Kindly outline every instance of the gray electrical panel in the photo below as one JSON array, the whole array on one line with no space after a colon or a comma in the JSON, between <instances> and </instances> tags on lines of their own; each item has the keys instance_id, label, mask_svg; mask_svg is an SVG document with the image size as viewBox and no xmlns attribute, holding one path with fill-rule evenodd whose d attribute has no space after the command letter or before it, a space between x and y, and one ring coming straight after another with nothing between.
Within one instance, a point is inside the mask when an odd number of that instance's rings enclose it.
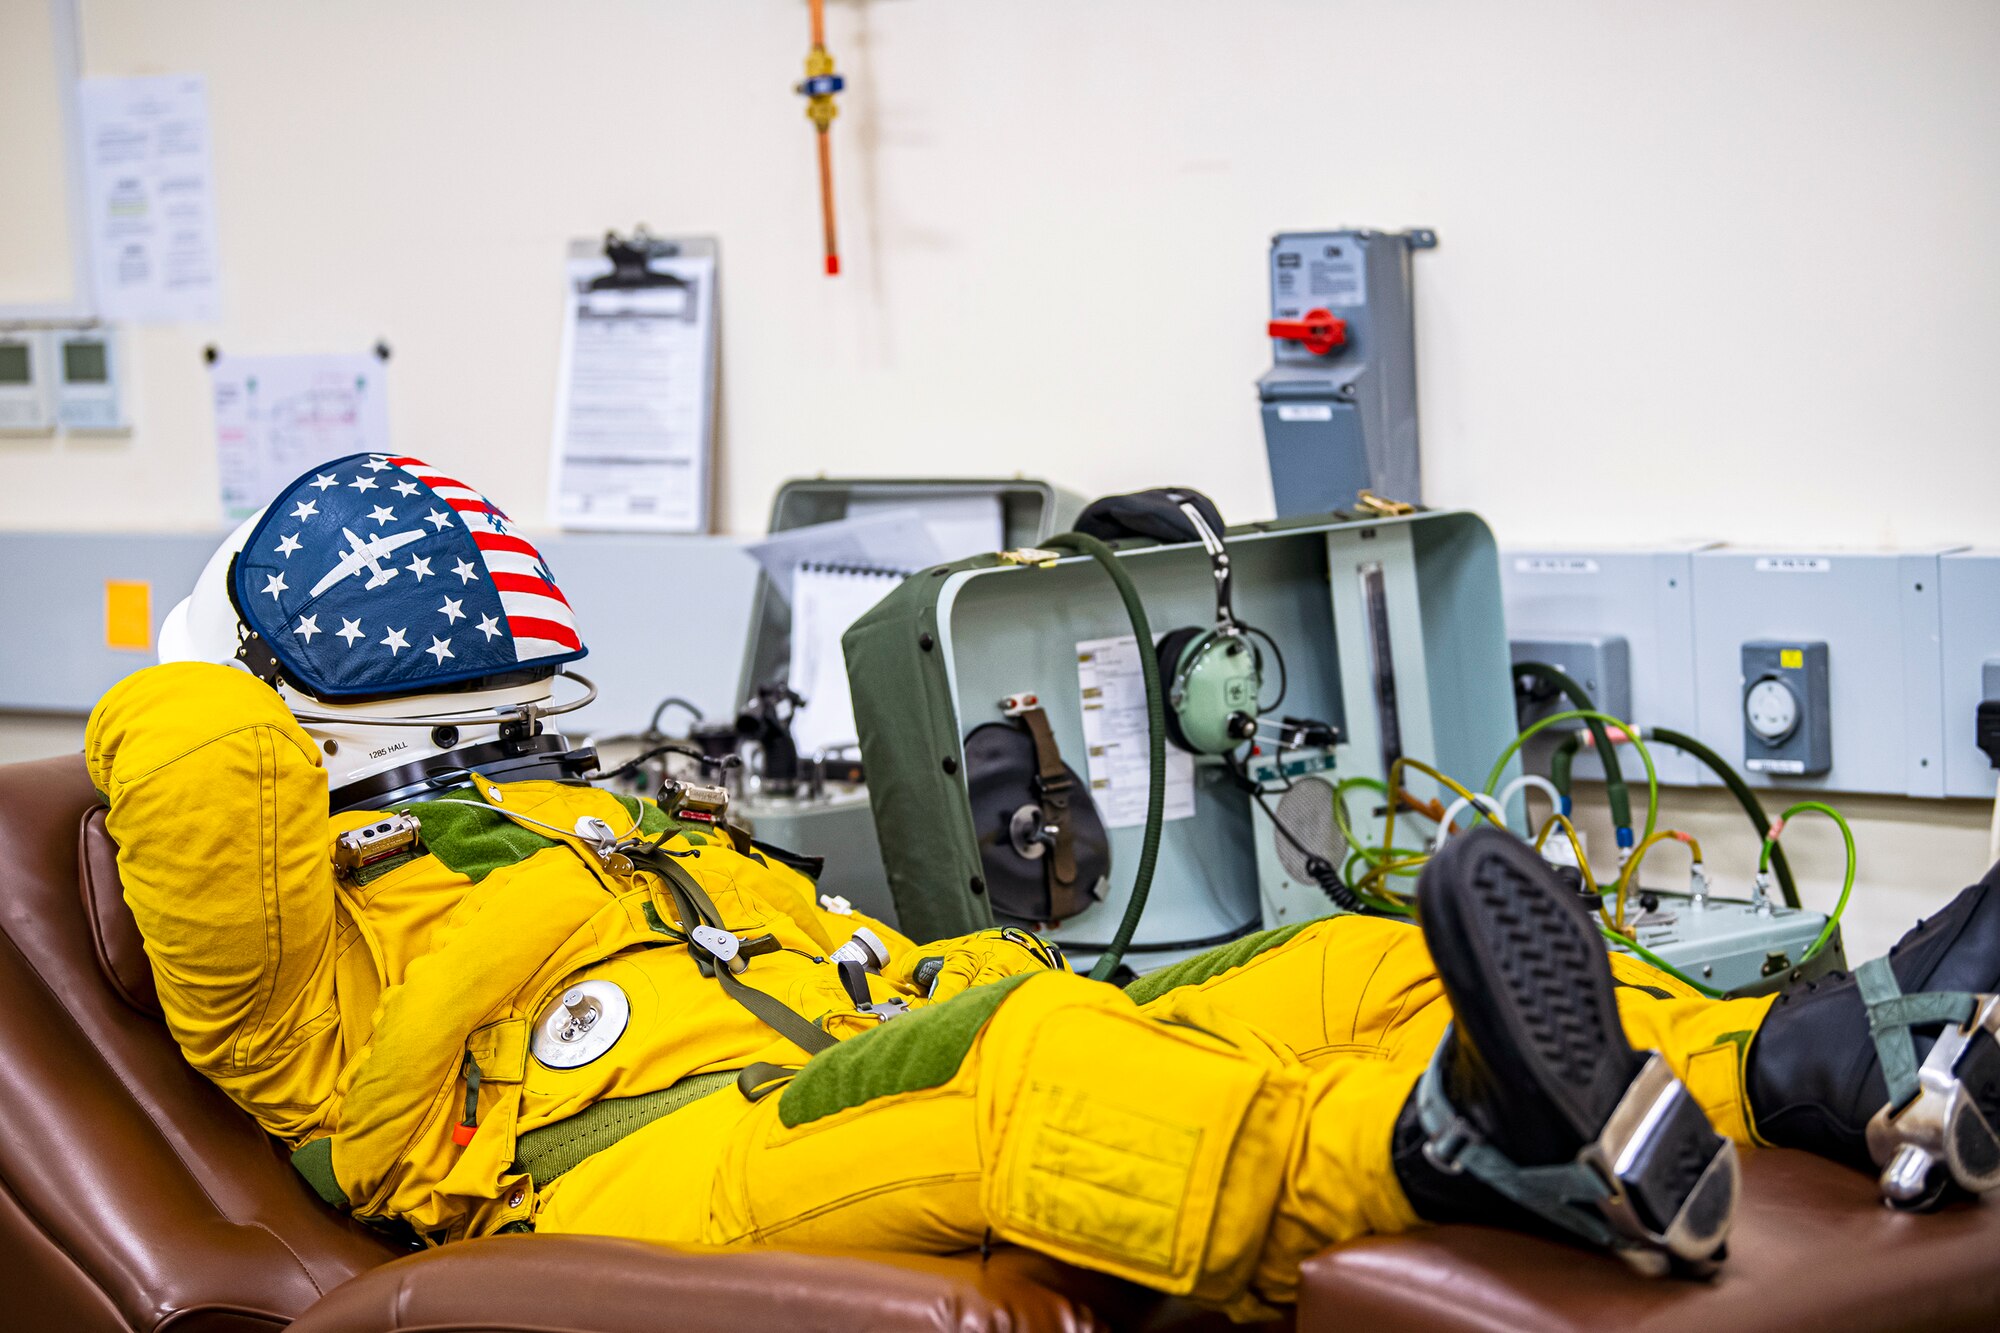
<instances>
[{"instance_id":1,"label":"gray electrical panel","mask_svg":"<svg viewBox=\"0 0 2000 1333\"><path fill-rule=\"evenodd\" d=\"M1282 518L1352 508L1358 491L1366 489L1394 500L1421 501L1411 253L1438 244L1433 231L1383 232L1353 229L1278 234L1270 250L1270 319L1273 366L1257 383L1277 514Z\"/></svg>"},{"instance_id":2,"label":"gray electrical panel","mask_svg":"<svg viewBox=\"0 0 2000 1333\"><path fill-rule=\"evenodd\" d=\"M1821 776L1832 768L1832 756L1827 643L1759 641L1741 645L1744 764L1752 772L1808 776Z\"/></svg>"},{"instance_id":3,"label":"gray electrical panel","mask_svg":"<svg viewBox=\"0 0 2000 1333\"><path fill-rule=\"evenodd\" d=\"M1527 661L1552 665L1578 683L1600 712L1625 720L1633 720L1629 641L1621 634L1510 639L1511 658L1516 663ZM1529 708L1521 718L1524 727L1554 714L1574 709L1576 705L1553 687L1538 682L1529 692ZM1564 729L1578 729L1583 723L1557 724Z\"/></svg>"}]
</instances>

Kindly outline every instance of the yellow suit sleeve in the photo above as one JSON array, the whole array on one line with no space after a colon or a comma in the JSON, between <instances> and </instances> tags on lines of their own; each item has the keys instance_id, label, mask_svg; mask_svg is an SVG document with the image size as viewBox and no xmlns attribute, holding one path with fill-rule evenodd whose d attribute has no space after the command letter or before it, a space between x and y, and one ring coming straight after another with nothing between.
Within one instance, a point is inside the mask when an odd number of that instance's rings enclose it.
<instances>
[{"instance_id":1,"label":"yellow suit sleeve","mask_svg":"<svg viewBox=\"0 0 2000 1333\"><path fill-rule=\"evenodd\" d=\"M316 749L271 689L245 672L213 664L177 662L141 670L108 691L88 720L86 756L92 780L109 801L107 828L117 843L123 891L144 939L168 1027L187 1058L273 1133L294 1140L318 1126L333 1095L343 1056L334 993L335 890L328 852L327 786Z\"/></svg>"}]
</instances>

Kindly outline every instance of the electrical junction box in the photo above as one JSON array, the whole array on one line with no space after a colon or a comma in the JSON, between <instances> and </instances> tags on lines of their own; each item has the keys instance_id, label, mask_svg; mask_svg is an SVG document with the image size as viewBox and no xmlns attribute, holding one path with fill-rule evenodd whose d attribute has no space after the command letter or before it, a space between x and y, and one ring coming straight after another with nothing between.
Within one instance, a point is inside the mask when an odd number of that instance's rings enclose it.
<instances>
[{"instance_id":1,"label":"electrical junction box","mask_svg":"<svg viewBox=\"0 0 2000 1333\"><path fill-rule=\"evenodd\" d=\"M1435 233L1424 228L1398 233L1351 229L1277 234L1270 249L1270 314L1266 329L1272 341L1273 366L1257 383L1276 510L1281 517L1317 514L1352 508L1360 490L1412 503L1421 501L1411 254L1437 245Z\"/></svg>"},{"instance_id":2,"label":"electrical junction box","mask_svg":"<svg viewBox=\"0 0 2000 1333\"><path fill-rule=\"evenodd\" d=\"M1744 767L1753 772L1806 776L1821 776L1832 768L1832 755L1827 646L1824 642L1789 643L1755 642L1742 645Z\"/></svg>"},{"instance_id":3,"label":"electrical junction box","mask_svg":"<svg viewBox=\"0 0 2000 1333\"><path fill-rule=\"evenodd\" d=\"M1553 666L1578 683L1599 711L1624 720L1633 720L1629 645L1624 636L1616 634L1573 638L1537 638L1509 640L1513 662L1533 661ZM1573 709L1577 706L1556 688L1535 683L1530 686L1529 705L1521 720L1524 729L1545 717ZM1579 730L1583 722L1560 723L1550 730Z\"/></svg>"},{"instance_id":4,"label":"electrical junction box","mask_svg":"<svg viewBox=\"0 0 2000 1333\"><path fill-rule=\"evenodd\" d=\"M1820 954L1802 967L1800 963L1827 923L1824 913L1786 907L1779 901L1758 903L1653 891L1657 906L1630 921L1638 943L1685 974L1731 996L1763 993L1847 967L1841 936L1837 929Z\"/></svg>"},{"instance_id":5,"label":"electrical junction box","mask_svg":"<svg viewBox=\"0 0 2000 1333\"><path fill-rule=\"evenodd\" d=\"M1942 725L1947 795L1992 800L2000 775L1977 743L1976 725L1979 705L1986 700L2000 700L2000 549L1975 548L1944 555L1939 561L1942 633L1941 652Z\"/></svg>"},{"instance_id":6,"label":"electrical junction box","mask_svg":"<svg viewBox=\"0 0 2000 1333\"><path fill-rule=\"evenodd\" d=\"M107 326L82 329L52 331L50 338L55 379L56 418L64 430L85 433L109 433L129 430L122 405L122 349L120 336Z\"/></svg>"},{"instance_id":7,"label":"electrical junction box","mask_svg":"<svg viewBox=\"0 0 2000 1333\"><path fill-rule=\"evenodd\" d=\"M1623 640L1627 692L1621 709L1592 692L1601 710L1643 726L1663 726L1703 738L1698 719L1694 638L1693 563L1703 544L1646 550L1513 549L1502 553L1501 572L1508 632L1516 644L1515 659L1528 656L1518 645L1585 645ZM1661 783L1681 786L1716 785L1717 781L1692 757L1668 746L1651 747ZM1595 749L1578 753L1572 771L1580 780L1601 781L1604 770ZM1552 663L1581 679L1571 665L1586 666L1580 657L1559 657ZM1555 742L1536 737L1530 768L1539 768L1542 748ZM1620 755L1628 780L1640 769L1636 758ZM1607 664L1605 680L1615 691L1616 668Z\"/></svg>"},{"instance_id":8,"label":"electrical junction box","mask_svg":"<svg viewBox=\"0 0 2000 1333\"><path fill-rule=\"evenodd\" d=\"M0 434L38 434L51 432L56 424L53 376L48 335L44 330L0 330Z\"/></svg>"},{"instance_id":9,"label":"electrical junction box","mask_svg":"<svg viewBox=\"0 0 2000 1333\"><path fill-rule=\"evenodd\" d=\"M1694 556L1695 681L1700 724L1690 730L1758 786L1935 797L1945 796L1941 572L1945 547L1902 552L1763 550L1721 547ZM1759 737L1757 726L1776 736L1788 724L1789 701L1773 685L1754 701L1773 710L1752 716L1750 695L1766 673L1776 673L1799 702L1797 725L1782 741ZM1810 644L1823 644L1827 671L1814 677L1767 654L1748 658L1746 645L1799 649L1801 665L1813 660ZM1970 705L1954 722L1970 741L1974 720ZM1977 663L1969 669L1968 690L1978 689Z\"/></svg>"}]
</instances>

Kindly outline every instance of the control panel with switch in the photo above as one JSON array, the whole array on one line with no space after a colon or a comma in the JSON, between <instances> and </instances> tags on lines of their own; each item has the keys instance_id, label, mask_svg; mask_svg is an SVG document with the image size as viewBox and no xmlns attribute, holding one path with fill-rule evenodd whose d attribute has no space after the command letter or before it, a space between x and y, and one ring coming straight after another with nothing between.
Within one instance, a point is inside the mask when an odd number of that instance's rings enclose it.
<instances>
[{"instance_id":1,"label":"control panel with switch","mask_svg":"<svg viewBox=\"0 0 2000 1333\"><path fill-rule=\"evenodd\" d=\"M1277 513L1282 517L1352 508L1361 489L1399 501L1420 502L1411 254L1437 245L1435 233L1420 229L1403 232L1344 230L1276 235L1270 251L1270 307L1266 333L1272 339L1273 367L1257 382Z\"/></svg>"},{"instance_id":2,"label":"control panel with switch","mask_svg":"<svg viewBox=\"0 0 2000 1333\"><path fill-rule=\"evenodd\" d=\"M42 330L0 331L0 434L36 434L50 432L56 423L48 335Z\"/></svg>"},{"instance_id":3,"label":"control panel with switch","mask_svg":"<svg viewBox=\"0 0 2000 1333\"><path fill-rule=\"evenodd\" d=\"M106 326L56 331L51 334L57 420L65 430L83 432L116 432L128 429L122 406L120 384L122 354L116 333Z\"/></svg>"},{"instance_id":4,"label":"control panel with switch","mask_svg":"<svg viewBox=\"0 0 2000 1333\"><path fill-rule=\"evenodd\" d=\"M1793 776L1816 776L1826 774L1832 766L1827 643L1759 641L1741 645L1743 690L1742 703L1745 767L1754 772Z\"/></svg>"}]
</instances>

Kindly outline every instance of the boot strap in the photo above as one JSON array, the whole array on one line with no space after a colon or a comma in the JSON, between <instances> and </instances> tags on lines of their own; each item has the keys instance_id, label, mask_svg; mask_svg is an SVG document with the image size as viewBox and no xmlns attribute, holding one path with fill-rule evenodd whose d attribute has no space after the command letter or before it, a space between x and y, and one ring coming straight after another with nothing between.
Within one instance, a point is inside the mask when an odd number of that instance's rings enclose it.
<instances>
[{"instance_id":1,"label":"boot strap","mask_svg":"<svg viewBox=\"0 0 2000 1333\"><path fill-rule=\"evenodd\" d=\"M1441 1068L1446 1043L1441 1043L1417 1087L1419 1118L1427 1137L1422 1150L1430 1164L1446 1174L1466 1173L1519 1206L1599 1247L1610 1247L1615 1237L1609 1225L1592 1213L1580 1210L1576 1205L1601 1203L1611 1197L1612 1187L1592 1166L1582 1160L1541 1167L1521 1167L1490 1143L1451 1106L1443 1090Z\"/></svg>"},{"instance_id":2,"label":"boot strap","mask_svg":"<svg viewBox=\"0 0 2000 1333\"><path fill-rule=\"evenodd\" d=\"M1854 975L1868 1015L1870 1035L1875 1045L1891 1108L1901 1108L1919 1093L1918 1061L1911 1027L1948 1022L1961 1027L1970 1022L1978 1008L1979 996L1964 992L1933 992L1903 995L1888 958L1882 956L1859 965Z\"/></svg>"},{"instance_id":3,"label":"boot strap","mask_svg":"<svg viewBox=\"0 0 2000 1333\"><path fill-rule=\"evenodd\" d=\"M1666 1113L1675 1099L1689 1096L1663 1057L1654 1051L1628 1088L1595 1140L1584 1145L1570 1162L1529 1168L1516 1164L1452 1107L1443 1090L1443 1064L1450 1039L1449 1030L1417 1086L1418 1117L1427 1137L1422 1151L1431 1164L1450 1175L1463 1171L1512 1202L1590 1244L1635 1259L1673 1254L1696 1263L1719 1247L1720 1234L1702 1234L1696 1202L1713 1191L1734 1198L1736 1170L1734 1147L1725 1140L1664 1231L1655 1231L1641 1219L1618 1170L1643 1156L1648 1140L1674 1117Z\"/></svg>"}]
</instances>

